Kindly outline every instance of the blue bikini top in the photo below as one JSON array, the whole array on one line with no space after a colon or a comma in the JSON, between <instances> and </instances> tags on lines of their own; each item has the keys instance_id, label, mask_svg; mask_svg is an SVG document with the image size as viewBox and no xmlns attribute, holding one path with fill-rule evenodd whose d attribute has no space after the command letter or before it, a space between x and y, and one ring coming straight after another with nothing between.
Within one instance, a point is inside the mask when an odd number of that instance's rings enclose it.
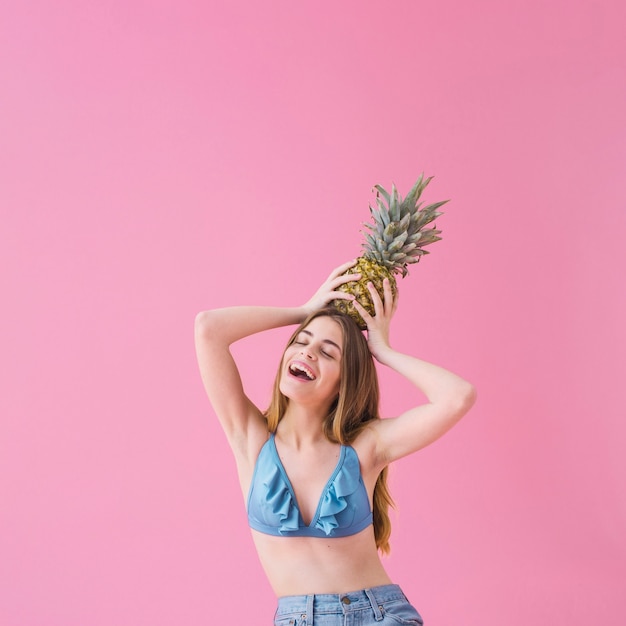
<instances>
[{"instance_id":1,"label":"blue bikini top","mask_svg":"<svg viewBox=\"0 0 626 626\"><path fill-rule=\"evenodd\" d=\"M274 433L262 447L255 465L247 505L249 526L257 531L274 536L335 538L354 535L373 523L373 517L366 489L360 471L358 456L352 447L342 445L338 463L322 492L315 514L308 527L304 522L299 510L294 491L276 449Z\"/></svg>"}]
</instances>

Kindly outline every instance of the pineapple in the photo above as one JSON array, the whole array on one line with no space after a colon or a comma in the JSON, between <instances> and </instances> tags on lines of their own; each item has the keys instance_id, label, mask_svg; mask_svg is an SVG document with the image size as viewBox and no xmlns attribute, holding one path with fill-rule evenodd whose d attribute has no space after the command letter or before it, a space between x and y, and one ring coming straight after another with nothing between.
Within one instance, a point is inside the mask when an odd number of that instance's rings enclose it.
<instances>
[{"instance_id":1,"label":"pineapple","mask_svg":"<svg viewBox=\"0 0 626 626\"><path fill-rule=\"evenodd\" d=\"M408 274L407 265L418 262L422 256L429 253L423 247L441 239L441 231L435 227L423 228L443 213L436 210L449 200L442 201L423 207L418 202L423 191L433 178L424 179L423 173L403 201L394 184L390 195L380 184L375 186L377 208L369 207L374 224L363 224L369 232L363 231L365 241L362 245L363 253L358 259L356 265L347 270L346 274L361 273L361 279L342 285L337 290L353 294L359 302L370 314L374 315L374 308L366 285L370 280L383 298L383 280L388 277L394 298L397 292L396 274L401 274L403 278ZM360 315L347 300L335 299L332 304L338 309L350 315L357 323L361 329L365 329L366 325Z\"/></svg>"}]
</instances>

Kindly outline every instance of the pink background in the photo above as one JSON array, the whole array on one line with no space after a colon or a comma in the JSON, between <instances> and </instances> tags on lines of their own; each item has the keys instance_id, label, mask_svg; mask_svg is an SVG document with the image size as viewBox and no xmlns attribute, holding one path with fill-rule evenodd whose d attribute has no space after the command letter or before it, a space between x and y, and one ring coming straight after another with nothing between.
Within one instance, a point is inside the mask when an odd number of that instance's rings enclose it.
<instances>
[{"instance_id":1,"label":"pink background","mask_svg":"<svg viewBox=\"0 0 626 626\"><path fill-rule=\"evenodd\" d=\"M469 416L442 441L393 467L391 483L398 506L387 568L425 617L427 626L622 625L626 606L626 526L624 392L626 89L625 11L620 0L430 2L229 2L10 0L0 8L0 347L0 624L10 626L268 625L276 603L255 556L228 447L206 400L196 368L192 328L197 310L235 304L300 304L336 264L357 255L372 185L396 183L404 193L422 170L434 176L426 200L452 199L439 223L445 237L403 283L393 340L396 346L456 370L477 384L480 399ZM264 406L287 329L236 346L249 394ZM416 401L409 385L382 371L384 412L392 415Z\"/></svg>"}]
</instances>

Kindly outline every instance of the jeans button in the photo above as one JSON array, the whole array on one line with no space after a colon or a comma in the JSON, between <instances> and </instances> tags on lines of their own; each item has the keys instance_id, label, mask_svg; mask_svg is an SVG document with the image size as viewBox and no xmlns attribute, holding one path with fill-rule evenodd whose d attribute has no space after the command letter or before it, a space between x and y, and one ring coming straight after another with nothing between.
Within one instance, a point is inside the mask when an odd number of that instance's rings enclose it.
<instances>
[{"instance_id":1,"label":"jeans button","mask_svg":"<svg viewBox=\"0 0 626 626\"><path fill-rule=\"evenodd\" d=\"M347 605L351 604L351 601L349 597L345 596L341 599L341 600L343 604Z\"/></svg>"}]
</instances>

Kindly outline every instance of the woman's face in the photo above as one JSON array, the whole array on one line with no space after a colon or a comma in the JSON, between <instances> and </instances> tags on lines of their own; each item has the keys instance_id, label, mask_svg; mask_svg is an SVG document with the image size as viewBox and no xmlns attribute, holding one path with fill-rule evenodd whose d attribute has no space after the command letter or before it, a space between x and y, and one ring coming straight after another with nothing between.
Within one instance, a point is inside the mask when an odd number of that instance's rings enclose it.
<instances>
[{"instance_id":1,"label":"woman's face","mask_svg":"<svg viewBox=\"0 0 626 626\"><path fill-rule=\"evenodd\" d=\"M337 396L339 389L343 340L343 332L339 324L328 316L321 316L312 320L297 336L295 340L285 351L281 375L280 390L287 397L294 401L306 404L330 405Z\"/></svg>"}]
</instances>

